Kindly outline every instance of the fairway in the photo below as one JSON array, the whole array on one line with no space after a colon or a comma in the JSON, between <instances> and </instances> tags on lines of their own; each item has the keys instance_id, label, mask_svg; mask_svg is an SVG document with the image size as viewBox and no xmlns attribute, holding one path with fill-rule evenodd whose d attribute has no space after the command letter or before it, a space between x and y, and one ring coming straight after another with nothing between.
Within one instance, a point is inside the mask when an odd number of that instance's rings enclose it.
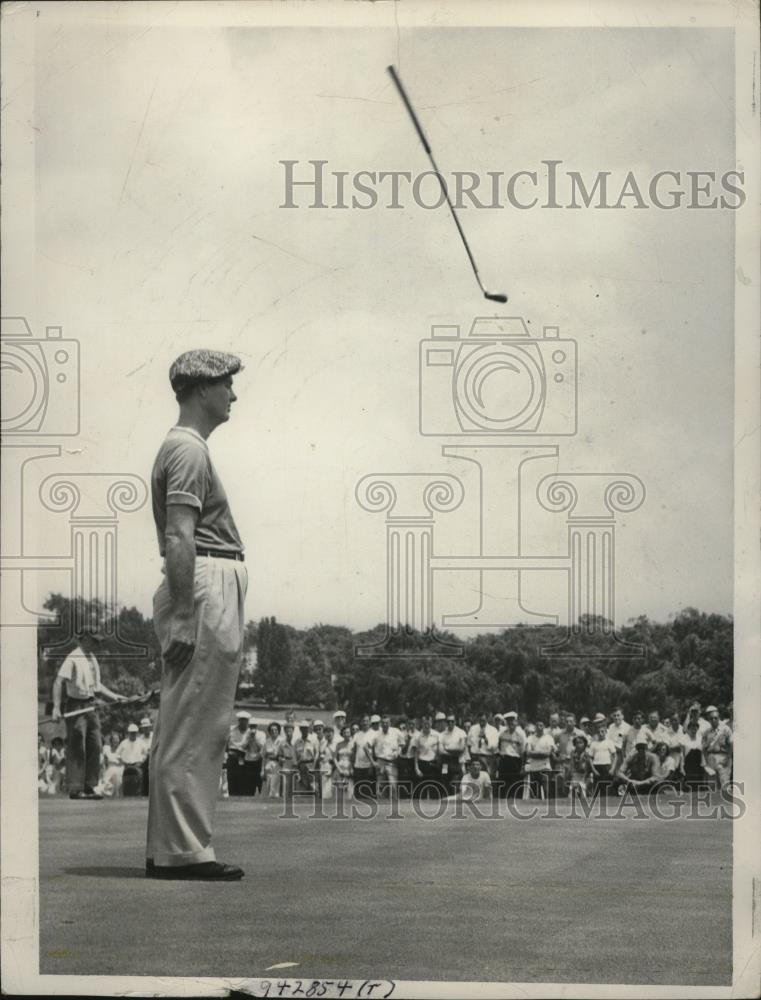
<instances>
[{"instance_id":1,"label":"fairway","mask_svg":"<svg viewBox=\"0 0 761 1000\"><path fill-rule=\"evenodd\" d=\"M167 883L143 878L146 800L84 802L40 801L40 972L50 974L333 978L485 981L729 985L731 981L731 820L719 820L485 819L421 819L403 802L401 819L308 819L302 803L299 819L281 819L279 802L220 801L215 845L219 859L244 865L247 877L235 884ZM266 974L267 967L286 961L296 965Z\"/></svg>"}]
</instances>

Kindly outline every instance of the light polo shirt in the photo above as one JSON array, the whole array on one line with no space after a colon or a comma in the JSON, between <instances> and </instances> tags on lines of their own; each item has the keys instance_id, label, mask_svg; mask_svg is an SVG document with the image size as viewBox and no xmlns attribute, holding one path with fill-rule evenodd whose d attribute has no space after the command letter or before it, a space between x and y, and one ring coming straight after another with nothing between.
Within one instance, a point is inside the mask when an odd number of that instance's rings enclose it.
<instances>
[{"instance_id":1,"label":"light polo shirt","mask_svg":"<svg viewBox=\"0 0 761 1000\"><path fill-rule=\"evenodd\" d=\"M646 727L644 725L638 729L633 724L624 738L622 750L625 758L635 751L636 741L641 737L647 739Z\"/></svg>"},{"instance_id":2,"label":"light polo shirt","mask_svg":"<svg viewBox=\"0 0 761 1000\"><path fill-rule=\"evenodd\" d=\"M669 733L665 726L660 721L654 729L647 724L642 727L642 733L646 738L651 748L661 742L668 743Z\"/></svg>"},{"instance_id":3,"label":"light polo shirt","mask_svg":"<svg viewBox=\"0 0 761 1000\"><path fill-rule=\"evenodd\" d=\"M436 731L432 731L426 735L422 732L417 733L413 739L410 748L412 751L417 750L418 761L429 762L434 761L441 748L441 743L440 734Z\"/></svg>"},{"instance_id":4,"label":"light polo shirt","mask_svg":"<svg viewBox=\"0 0 761 1000\"><path fill-rule=\"evenodd\" d=\"M698 735L702 737L704 732L711 728L710 722L701 716L697 719L698 725ZM688 725L690 721L690 714L688 713L683 723L683 728L686 734Z\"/></svg>"},{"instance_id":5,"label":"light polo shirt","mask_svg":"<svg viewBox=\"0 0 761 1000\"><path fill-rule=\"evenodd\" d=\"M390 727L388 733L379 732L375 738L374 747L375 756L384 760L396 760L400 753L400 735L398 730L392 730Z\"/></svg>"},{"instance_id":6,"label":"light polo shirt","mask_svg":"<svg viewBox=\"0 0 761 1000\"><path fill-rule=\"evenodd\" d=\"M624 721L619 724L612 723L608 726L607 733L607 739L614 743L618 750L623 750L625 738L632 727Z\"/></svg>"},{"instance_id":7,"label":"light polo shirt","mask_svg":"<svg viewBox=\"0 0 761 1000\"><path fill-rule=\"evenodd\" d=\"M466 733L459 727L455 725L451 731L445 729L440 735L440 741L442 752L449 754L458 754L460 761L465 750L466 742Z\"/></svg>"},{"instance_id":8,"label":"light polo shirt","mask_svg":"<svg viewBox=\"0 0 761 1000\"><path fill-rule=\"evenodd\" d=\"M593 764L603 766L610 766L616 758L617 747L613 741L606 738L604 740L593 740L589 747L588 752Z\"/></svg>"},{"instance_id":9,"label":"light polo shirt","mask_svg":"<svg viewBox=\"0 0 761 1000\"><path fill-rule=\"evenodd\" d=\"M93 697L100 689L101 685L100 669L96 657L86 654L78 645L65 659L58 672L58 677L67 682L66 693L69 698L85 699Z\"/></svg>"},{"instance_id":10,"label":"light polo shirt","mask_svg":"<svg viewBox=\"0 0 761 1000\"><path fill-rule=\"evenodd\" d=\"M512 733L507 728L501 731L498 738L498 749L499 755L505 757L522 758L526 745L526 737L524 732L521 727L517 726Z\"/></svg>"},{"instance_id":11,"label":"light polo shirt","mask_svg":"<svg viewBox=\"0 0 761 1000\"><path fill-rule=\"evenodd\" d=\"M263 755L265 739L264 734L257 731L249 729L248 739L245 745L245 761L250 762L256 762L262 759Z\"/></svg>"},{"instance_id":12,"label":"light polo shirt","mask_svg":"<svg viewBox=\"0 0 761 1000\"><path fill-rule=\"evenodd\" d=\"M496 728L487 723L483 728L477 723L470 727L467 737L467 747L472 755L492 755L496 753L498 744L499 733Z\"/></svg>"},{"instance_id":13,"label":"light polo shirt","mask_svg":"<svg viewBox=\"0 0 761 1000\"><path fill-rule=\"evenodd\" d=\"M541 737L534 734L528 737L526 747L528 753L539 753L543 756L536 758L532 757L528 757L526 763L526 772L533 772L545 770L550 770L550 756L555 748L555 741L548 733L544 733Z\"/></svg>"},{"instance_id":14,"label":"light polo shirt","mask_svg":"<svg viewBox=\"0 0 761 1000\"><path fill-rule=\"evenodd\" d=\"M235 725L230 728L228 739L228 749L244 752L248 744L250 732L248 728L242 731Z\"/></svg>"},{"instance_id":15,"label":"light polo shirt","mask_svg":"<svg viewBox=\"0 0 761 1000\"><path fill-rule=\"evenodd\" d=\"M354 767L362 769L366 769L373 766L373 761L370 755L370 751L372 751L377 734L372 730L365 732L360 731L356 733L352 739L352 745L355 749Z\"/></svg>"},{"instance_id":16,"label":"light polo shirt","mask_svg":"<svg viewBox=\"0 0 761 1000\"><path fill-rule=\"evenodd\" d=\"M733 741L733 735L731 729L725 724L720 722L718 727L714 730L711 726L702 736L702 741L704 754L720 754L727 755L731 752Z\"/></svg>"},{"instance_id":17,"label":"light polo shirt","mask_svg":"<svg viewBox=\"0 0 761 1000\"><path fill-rule=\"evenodd\" d=\"M492 783L488 773L482 770L476 779L469 772L464 775L460 783L459 790L461 798L467 801L476 801L490 796Z\"/></svg>"},{"instance_id":18,"label":"light polo shirt","mask_svg":"<svg viewBox=\"0 0 761 1000\"><path fill-rule=\"evenodd\" d=\"M575 727L570 733L564 729L557 737L555 741L556 743L557 753L561 760L566 762L570 759L574 749L573 744L573 740L580 735L586 735L579 729Z\"/></svg>"},{"instance_id":19,"label":"light polo shirt","mask_svg":"<svg viewBox=\"0 0 761 1000\"><path fill-rule=\"evenodd\" d=\"M146 752L142 741L138 737L133 741L128 738L120 743L116 752L122 764L131 765L138 765L143 763L146 758Z\"/></svg>"},{"instance_id":20,"label":"light polo shirt","mask_svg":"<svg viewBox=\"0 0 761 1000\"><path fill-rule=\"evenodd\" d=\"M172 427L160 448L152 469L151 485L153 514L157 532L160 554L164 557L166 550L167 505L187 505L197 509L199 514L195 529L195 547L237 552L243 552L243 545L232 515L224 488L212 463L207 443L194 429L186 427Z\"/></svg>"}]
</instances>

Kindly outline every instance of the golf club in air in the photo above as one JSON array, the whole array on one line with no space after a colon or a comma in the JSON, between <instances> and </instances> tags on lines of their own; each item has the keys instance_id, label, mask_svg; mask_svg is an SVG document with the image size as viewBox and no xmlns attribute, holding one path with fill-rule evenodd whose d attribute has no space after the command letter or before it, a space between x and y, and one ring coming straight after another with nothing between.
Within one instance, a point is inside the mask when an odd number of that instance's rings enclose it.
<instances>
[{"instance_id":1,"label":"golf club in air","mask_svg":"<svg viewBox=\"0 0 761 1000\"><path fill-rule=\"evenodd\" d=\"M388 71L405 106L435 173L440 183L448 206L464 246L477 282L486 299L497 302L506 303L508 299L507 294L497 293L492 293L486 290L481 280L476 263L457 215L449 196L446 184L436 163L430 146L395 67L392 65L388 67Z\"/></svg>"}]
</instances>

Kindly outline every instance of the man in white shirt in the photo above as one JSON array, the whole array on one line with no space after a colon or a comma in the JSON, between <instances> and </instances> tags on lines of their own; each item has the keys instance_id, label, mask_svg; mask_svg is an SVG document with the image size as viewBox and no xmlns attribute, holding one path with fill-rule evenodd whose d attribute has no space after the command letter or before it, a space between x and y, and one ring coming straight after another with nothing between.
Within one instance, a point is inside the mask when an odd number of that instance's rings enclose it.
<instances>
[{"instance_id":1,"label":"man in white shirt","mask_svg":"<svg viewBox=\"0 0 761 1000\"><path fill-rule=\"evenodd\" d=\"M421 729L413 738L410 745L410 750L413 755L415 774L419 782L415 792L416 796L427 798L438 798L442 793L440 760L441 754L441 734L432 729L430 717L423 717Z\"/></svg>"},{"instance_id":2,"label":"man in white shirt","mask_svg":"<svg viewBox=\"0 0 761 1000\"><path fill-rule=\"evenodd\" d=\"M455 716L450 713L444 718L445 726L440 735L441 765L441 776L447 795L454 794L463 776L463 757L465 752L466 738L466 733L456 725Z\"/></svg>"},{"instance_id":3,"label":"man in white shirt","mask_svg":"<svg viewBox=\"0 0 761 1000\"><path fill-rule=\"evenodd\" d=\"M474 759L469 762L467 773L463 776L459 788L459 796L466 801L476 801L491 798L492 792L492 784L488 774L482 767L479 759Z\"/></svg>"},{"instance_id":4,"label":"man in white shirt","mask_svg":"<svg viewBox=\"0 0 761 1000\"><path fill-rule=\"evenodd\" d=\"M471 727L467 735L466 745L471 759L480 759L483 768L489 773L490 779L495 771L495 765L499 734L497 729L488 723L488 719L486 713L481 713L478 717L478 721Z\"/></svg>"},{"instance_id":5,"label":"man in white shirt","mask_svg":"<svg viewBox=\"0 0 761 1000\"><path fill-rule=\"evenodd\" d=\"M127 737L119 745L116 752L119 762L124 768L122 780L122 794L126 797L141 795L142 787L142 769L147 758L147 752L144 741L139 738L139 730L137 725L133 723L127 727Z\"/></svg>"},{"instance_id":6,"label":"man in white shirt","mask_svg":"<svg viewBox=\"0 0 761 1000\"><path fill-rule=\"evenodd\" d=\"M150 718L146 716L141 720L139 725L140 735L146 750L146 758L142 768L142 795L146 797L149 793L149 766L150 756L153 734L153 726Z\"/></svg>"},{"instance_id":7,"label":"man in white shirt","mask_svg":"<svg viewBox=\"0 0 761 1000\"><path fill-rule=\"evenodd\" d=\"M528 737L526 745L526 772L529 779L529 784L531 795L536 798L549 797L549 777L555 752L555 741L545 730L543 721L537 721L535 732Z\"/></svg>"},{"instance_id":8,"label":"man in white shirt","mask_svg":"<svg viewBox=\"0 0 761 1000\"><path fill-rule=\"evenodd\" d=\"M226 764L228 791L230 796L241 796L247 794L246 789L245 770L244 766L246 749L249 741L249 723L251 716L246 710L236 712L236 724L230 727L227 743L226 754Z\"/></svg>"},{"instance_id":9,"label":"man in white shirt","mask_svg":"<svg viewBox=\"0 0 761 1000\"><path fill-rule=\"evenodd\" d=\"M500 798L515 798L522 783L522 776L523 758L526 747L526 736L522 728L517 725L517 712L509 711L505 714L506 728L501 730L498 737L498 763L497 767L498 785L498 794Z\"/></svg>"},{"instance_id":10,"label":"man in white shirt","mask_svg":"<svg viewBox=\"0 0 761 1000\"><path fill-rule=\"evenodd\" d=\"M396 793L398 778L398 760L400 753L400 731L390 726L390 718L387 714L381 718L380 731L376 737L373 746L373 753L376 764L376 773L377 793L379 798L383 797L384 792L388 789L389 797L393 798Z\"/></svg>"},{"instance_id":11,"label":"man in white shirt","mask_svg":"<svg viewBox=\"0 0 761 1000\"><path fill-rule=\"evenodd\" d=\"M623 764L624 744L625 739L631 727L625 720L621 707L615 707L611 715L612 720L607 730L607 738L616 745L617 757L616 769L620 768Z\"/></svg>"},{"instance_id":12,"label":"man in white shirt","mask_svg":"<svg viewBox=\"0 0 761 1000\"><path fill-rule=\"evenodd\" d=\"M253 796L257 790L261 796L263 782L262 775L265 735L257 729L258 724L255 719L249 719L248 739L244 751L244 795Z\"/></svg>"},{"instance_id":13,"label":"man in white shirt","mask_svg":"<svg viewBox=\"0 0 761 1000\"><path fill-rule=\"evenodd\" d=\"M560 723L560 714L557 712L552 712L549 717L549 735L551 735L555 740L562 730L562 727Z\"/></svg>"},{"instance_id":14,"label":"man in white shirt","mask_svg":"<svg viewBox=\"0 0 761 1000\"><path fill-rule=\"evenodd\" d=\"M706 731L710 728L710 724L708 720L701 715L701 704L695 701L690 707L684 721L683 727L686 732L691 721L696 721L698 728L698 732L701 738Z\"/></svg>"},{"instance_id":15,"label":"man in white shirt","mask_svg":"<svg viewBox=\"0 0 761 1000\"><path fill-rule=\"evenodd\" d=\"M648 742L648 750L652 751L657 744L664 742L668 744L669 734L665 726L661 723L659 713L653 709L648 716L648 723L643 728L643 733Z\"/></svg>"},{"instance_id":16,"label":"man in white shirt","mask_svg":"<svg viewBox=\"0 0 761 1000\"><path fill-rule=\"evenodd\" d=\"M624 762L634 752L637 740L642 736L645 740L646 745L648 741L644 725L644 714L638 710L633 713L632 722L627 733L624 737L622 751L622 757Z\"/></svg>"},{"instance_id":17,"label":"man in white shirt","mask_svg":"<svg viewBox=\"0 0 761 1000\"><path fill-rule=\"evenodd\" d=\"M603 715L599 715L600 721L597 734L589 745L588 752L591 761L594 784L593 795L605 797L609 794L612 777L616 774L618 763L617 748L615 743L607 737L606 721Z\"/></svg>"},{"instance_id":18,"label":"man in white shirt","mask_svg":"<svg viewBox=\"0 0 761 1000\"><path fill-rule=\"evenodd\" d=\"M360 721L360 730L352 737L352 776L354 784L353 789L354 798L360 801L366 801L374 799L376 795L375 771L376 765L373 749L377 733L372 730L370 716L364 715Z\"/></svg>"},{"instance_id":19,"label":"man in white shirt","mask_svg":"<svg viewBox=\"0 0 761 1000\"><path fill-rule=\"evenodd\" d=\"M721 721L718 709L714 706L709 706L706 711L710 728L702 734L702 743L707 772L715 775L719 788L724 788L731 779L733 739L732 729L725 723Z\"/></svg>"},{"instance_id":20,"label":"man in white shirt","mask_svg":"<svg viewBox=\"0 0 761 1000\"><path fill-rule=\"evenodd\" d=\"M53 720L65 719L67 737L66 756L66 778L70 799L102 799L94 790L99 781L102 746L101 730L95 702L96 695L114 702L123 701L124 697L112 691L102 683L100 668L95 653L104 638L94 624L77 633L77 644L65 659L58 671L53 687Z\"/></svg>"}]
</instances>

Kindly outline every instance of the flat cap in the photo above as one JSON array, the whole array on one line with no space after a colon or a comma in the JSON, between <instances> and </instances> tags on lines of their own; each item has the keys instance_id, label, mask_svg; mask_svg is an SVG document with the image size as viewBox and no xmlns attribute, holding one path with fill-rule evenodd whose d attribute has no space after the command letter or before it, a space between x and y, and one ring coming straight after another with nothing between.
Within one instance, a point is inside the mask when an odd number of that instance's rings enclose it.
<instances>
[{"instance_id":1,"label":"flat cap","mask_svg":"<svg viewBox=\"0 0 761 1000\"><path fill-rule=\"evenodd\" d=\"M604 714L598 712L595 714L593 722L597 724L605 723L607 720Z\"/></svg>"},{"instance_id":2,"label":"flat cap","mask_svg":"<svg viewBox=\"0 0 761 1000\"><path fill-rule=\"evenodd\" d=\"M375 714L371 716L370 720L371 724L378 723L380 723L381 719L379 715Z\"/></svg>"},{"instance_id":3,"label":"flat cap","mask_svg":"<svg viewBox=\"0 0 761 1000\"><path fill-rule=\"evenodd\" d=\"M148 717L144 717L140 722L140 727L152 726L152 723L150 718Z\"/></svg>"},{"instance_id":4,"label":"flat cap","mask_svg":"<svg viewBox=\"0 0 761 1000\"><path fill-rule=\"evenodd\" d=\"M174 361L170 368L169 377L172 388L176 390L190 383L205 379L215 379L235 374L244 367L239 357L230 353L205 349L193 349L182 354Z\"/></svg>"},{"instance_id":5,"label":"flat cap","mask_svg":"<svg viewBox=\"0 0 761 1000\"><path fill-rule=\"evenodd\" d=\"M334 719L340 717L346 717L346 712L343 710L339 709L333 713L333 717Z\"/></svg>"},{"instance_id":6,"label":"flat cap","mask_svg":"<svg viewBox=\"0 0 761 1000\"><path fill-rule=\"evenodd\" d=\"M251 717L249 712L243 710L236 712L236 717L239 719L250 719Z\"/></svg>"},{"instance_id":7,"label":"flat cap","mask_svg":"<svg viewBox=\"0 0 761 1000\"><path fill-rule=\"evenodd\" d=\"M510 711L506 712L504 717L505 719L512 718L517 719L517 713L514 711Z\"/></svg>"},{"instance_id":8,"label":"flat cap","mask_svg":"<svg viewBox=\"0 0 761 1000\"><path fill-rule=\"evenodd\" d=\"M444 712L438 711L435 715L435 720L433 721L446 721L446 716Z\"/></svg>"},{"instance_id":9,"label":"flat cap","mask_svg":"<svg viewBox=\"0 0 761 1000\"><path fill-rule=\"evenodd\" d=\"M705 709L706 715L710 715L710 714L715 712L718 713L718 709L715 705L710 705Z\"/></svg>"},{"instance_id":10,"label":"flat cap","mask_svg":"<svg viewBox=\"0 0 761 1000\"><path fill-rule=\"evenodd\" d=\"M133 723L130 723L127 728L127 732L135 732L135 733L139 732L139 729L137 725Z\"/></svg>"}]
</instances>

